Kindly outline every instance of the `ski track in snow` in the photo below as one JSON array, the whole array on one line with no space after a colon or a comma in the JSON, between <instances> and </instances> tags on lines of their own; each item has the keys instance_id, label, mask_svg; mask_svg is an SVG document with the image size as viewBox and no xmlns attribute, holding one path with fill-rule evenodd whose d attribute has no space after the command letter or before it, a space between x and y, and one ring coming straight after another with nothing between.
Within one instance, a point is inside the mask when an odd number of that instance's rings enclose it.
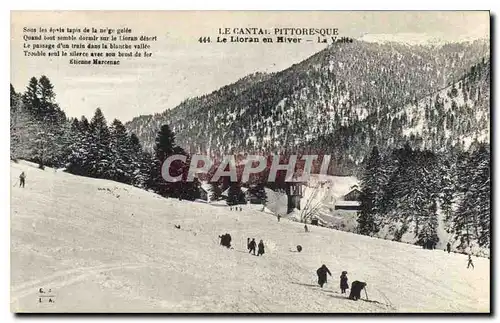
<instances>
[{"instance_id":1,"label":"ski track in snow","mask_svg":"<svg viewBox=\"0 0 500 323\"><path fill-rule=\"evenodd\" d=\"M308 312L480 312L489 312L489 259L474 257L475 270L466 270L466 256L437 250L429 251L414 246L313 226L305 234L302 224L289 221L284 216L279 224L275 217L260 211L261 206L246 205L243 211L231 211L225 206L165 199L139 189L109 181L75 176L61 172L41 171L28 162L11 163L11 186L23 169L28 175L25 189L13 187L11 197L11 309L20 312L58 312L62 311L123 312L229 312L252 313L287 312L291 313ZM368 300L351 301L339 291L339 277L342 270L348 270L349 283L358 280L367 282ZM246 237L265 240L266 249L263 257L251 256L246 248ZM37 303L39 288L52 288L57 303L43 306ZM322 290L317 284L316 269L325 263L333 273ZM231 233L233 249L227 249L219 245L218 234ZM295 246L302 245L302 252L297 252Z\"/></svg>"}]
</instances>

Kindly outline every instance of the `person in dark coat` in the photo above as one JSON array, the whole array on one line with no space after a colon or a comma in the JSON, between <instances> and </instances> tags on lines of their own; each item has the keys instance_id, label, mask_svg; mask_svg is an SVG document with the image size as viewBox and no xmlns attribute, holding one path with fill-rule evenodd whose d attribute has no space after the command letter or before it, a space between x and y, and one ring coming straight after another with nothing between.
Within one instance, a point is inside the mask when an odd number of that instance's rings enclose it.
<instances>
[{"instance_id":1,"label":"person in dark coat","mask_svg":"<svg viewBox=\"0 0 500 323\"><path fill-rule=\"evenodd\" d=\"M250 243L249 246L249 253L252 253L253 251L253 255L255 255L256 245L255 238L253 238Z\"/></svg>"},{"instance_id":2,"label":"person in dark coat","mask_svg":"<svg viewBox=\"0 0 500 323\"><path fill-rule=\"evenodd\" d=\"M221 239L220 244L221 245L226 246L224 247L230 248L231 246L231 238L230 234L227 233L218 237Z\"/></svg>"},{"instance_id":3,"label":"person in dark coat","mask_svg":"<svg viewBox=\"0 0 500 323\"><path fill-rule=\"evenodd\" d=\"M357 301L357 300L361 298L361 290L363 290L366 286L367 284L364 282L354 281L351 286L350 295L349 294L349 299Z\"/></svg>"},{"instance_id":4,"label":"person in dark coat","mask_svg":"<svg viewBox=\"0 0 500 323\"><path fill-rule=\"evenodd\" d=\"M348 284L347 271L343 271L340 277L340 286L341 292L343 295L346 291L346 289L350 289L349 288Z\"/></svg>"},{"instance_id":5,"label":"person in dark coat","mask_svg":"<svg viewBox=\"0 0 500 323\"><path fill-rule=\"evenodd\" d=\"M263 255L265 253L264 250L264 245L263 240L260 240L259 244L258 245L258 251L257 256Z\"/></svg>"},{"instance_id":6,"label":"person in dark coat","mask_svg":"<svg viewBox=\"0 0 500 323\"><path fill-rule=\"evenodd\" d=\"M474 265L470 254L468 256L468 261L467 270L471 265L473 270L474 269Z\"/></svg>"},{"instance_id":7,"label":"person in dark coat","mask_svg":"<svg viewBox=\"0 0 500 323\"><path fill-rule=\"evenodd\" d=\"M308 232L309 231L307 225L304 226L305 232Z\"/></svg>"},{"instance_id":8,"label":"person in dark coat","mask_svg":"<svg viewBox=\"0 0 500 323\"><path fill-rule=\"evenodd\" d=\"M25 180L26 176L24 172L24 171L20 174L19 179L20 182L19 187L23 187L24 189L25 184Z\"/></svg>"},{"instance_id":9,"label":"person in dark coat","mask_svg":"<svg viewBox=\"0 0 500 323\"><path fill-rule=\"evenodd\" d=\"M247 238L247 250L250 250L250 238Z\"/></svg>"},{"instance_id":10,"label":"person in dark coat","mask_svg":"<svg viewBox=\"0 0 500 323\"><path fill-rule=\"evenodd\" d=\"M451 249L451 245L448 241L447 246L447 252L450 253Z\"/></svg>"},{"instance_id":11,"label":"person in dark coat","mask_svg":"<svg viewBox=\"0 0 500 323\"><path fill-rule=\"evenodd\" d=\"M331 273L324 263L317 271L318 279L318 283L322 289L323 285L327 283L327 272L331 277Z\"/></svg>"}]
</instances>

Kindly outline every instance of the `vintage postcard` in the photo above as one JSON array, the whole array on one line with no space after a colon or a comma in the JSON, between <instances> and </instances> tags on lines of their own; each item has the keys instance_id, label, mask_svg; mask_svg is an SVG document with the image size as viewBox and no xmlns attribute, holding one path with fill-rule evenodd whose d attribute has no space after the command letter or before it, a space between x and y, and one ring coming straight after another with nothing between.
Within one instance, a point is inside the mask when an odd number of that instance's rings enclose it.
<instances>
[{"instance_id":1,"label":"vintage postcard","mask_svg":"<svg viewBox=\"0 0 500 323\"><path fill-rule=\"evenodd\" d=\"M11 11L10 155L11 225L11 312L19 313L490 313L491 184L490 157L490 13L486 11Z\"/></svg>"}]
</instances>

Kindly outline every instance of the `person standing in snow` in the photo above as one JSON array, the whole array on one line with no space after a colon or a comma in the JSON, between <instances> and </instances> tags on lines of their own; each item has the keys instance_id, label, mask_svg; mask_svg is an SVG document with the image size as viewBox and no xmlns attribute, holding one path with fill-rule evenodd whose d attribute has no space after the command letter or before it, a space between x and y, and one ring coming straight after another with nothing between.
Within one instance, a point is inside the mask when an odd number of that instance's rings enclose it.
<instances>
[{"instance_id":1,"label":"person standing in snow","mask_svg":"<svg viewBox=\"0 0 500 323\"><path fill-rule=\"evenodd\" d=\"M264 254L265 253L264 250L264 245L263 240L260 240L260 241L258 245L258 251L257 256L260 256Z\"/></svg>"},{"instance_id":2,"label":"person standing in snow","mask_svg":"<svg viewBox=\"0 0 500 323\"><path fill-rule=\"evenodd\" d=\"M281 215L278 214L277 217L278 222L280 222Z\"/></svg>"},{"instance_id":3,"label":"person standing in snow","mask_svg":"<svg viewBox=\"0 0 500 323\"><path fill-rule=\"evenodd\" d=\"M468 256L468 261L467 270L471 265L473 270L474 269L474 265L470 254Z\"/></svg>"},{"instance_id":4,"label":"person standing in snow","mask_svg":"<svg viewBox=\"0 0 500 323\"><path fill-rule=\"evenodd\" d=\"M247 238L247 250L250 250L250 238Z\"/></svg>"},{"instance_id":5,"label":"person standing in snow","mask_svg":"<svg viewBox=\"0 0 500 323\"><path fill-rule=\"evenodd\" d=\"M323 285L327 283L327 272L331 277L331 273L324 263L317 271L318 279L318 283L322 289Z\"/></svg>"},{"instance_id":6,"label":"person standing in snow","mask_svg":"<svg viewBox=\"0 0 500 323\"><path fill-rule=\"evenodd\" d=\"M451 249L451 245L448 241L447 246L447 252L450 253Z\"/></svg>"},{"instance_id":7,"label":"person standing in snow","mask_svg":"<svg viewBox=\"0 0 500 323\"><path fill-rule=\"evenodd\" d=\"M253 238L251 242L249 244L249 253L252 253L253 251L253 255L255 255L256 245L255 238Z\"/></svg>"},{"instance_id":8,"label":"person standing in snow","mask_svg":"<svg viewBox=\"0 0 500 323\"><path fill-rule=\"evenodd\" d=\"M19 187L23 187L24 189L25 184L25 180L26 176L24 172L24 171L20 174L19 179L20 182Z\"/></svg>"},{"instance_id":9,"label":"person standing in snow","mask_svg":"<svg viewBox=\"0 0 500 323\"><path fill-rule=\"evenodd\" d=\"M305 232L308 232L309 231L307 225L304 226Z\"/></svg>"},{"instance_id":10,"label":"person standing in snow","mask_svg":"<svg viewBox=\"0 0 500 323\"><path fill-rule=\"evenodd\" d=\"M348 284L347 271L343 271L340 277L340 286L341 292L343 295L346 291L346 289L350 289L349 288Z\"/></svg>"}]
</instances>

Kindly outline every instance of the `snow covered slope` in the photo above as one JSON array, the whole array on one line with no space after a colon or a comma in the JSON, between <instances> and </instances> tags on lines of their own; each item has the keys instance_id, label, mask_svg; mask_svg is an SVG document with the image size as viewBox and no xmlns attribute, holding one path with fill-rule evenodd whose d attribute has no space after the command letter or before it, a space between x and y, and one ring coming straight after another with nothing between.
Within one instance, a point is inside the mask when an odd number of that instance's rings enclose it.
<instances>
[{"instance_id":1,"label":"snow covered slope","mask_svg":"<svg viewBox=\"0 0 500 323\"><path fill-rule=\"evenodd\" d=\"M419 247L313 226L308 234L304 232L301 224L283 219L278 223L275 218L249 205L236 212L224 206L166 199L130 186L104 180L79 177L49 169L43 171L23 162L11 166L11 310L18 312L60 311L173 312L383 312L401 311L422 312L489 312L489 259L474 257L475 270L466 270L467 258L463 255L424 250ZM351 301L339 293L339 277L342 270L347 270L350 283L355 280L366 281L369 300ZM265 240L266 252L263 257L250 256L246 250L246 237ZM322 290L316 284L316 269L326 263L333 275ZM38 303L38 288L51 289L56 303ZM217 236L227 232L233 236L233 250L220 247ZM23 190L15 185L19 174L23 169L27 174L26 186ZM303 246L303 252L292 252L298 244Z\"/></svg>"}]
</instances>

